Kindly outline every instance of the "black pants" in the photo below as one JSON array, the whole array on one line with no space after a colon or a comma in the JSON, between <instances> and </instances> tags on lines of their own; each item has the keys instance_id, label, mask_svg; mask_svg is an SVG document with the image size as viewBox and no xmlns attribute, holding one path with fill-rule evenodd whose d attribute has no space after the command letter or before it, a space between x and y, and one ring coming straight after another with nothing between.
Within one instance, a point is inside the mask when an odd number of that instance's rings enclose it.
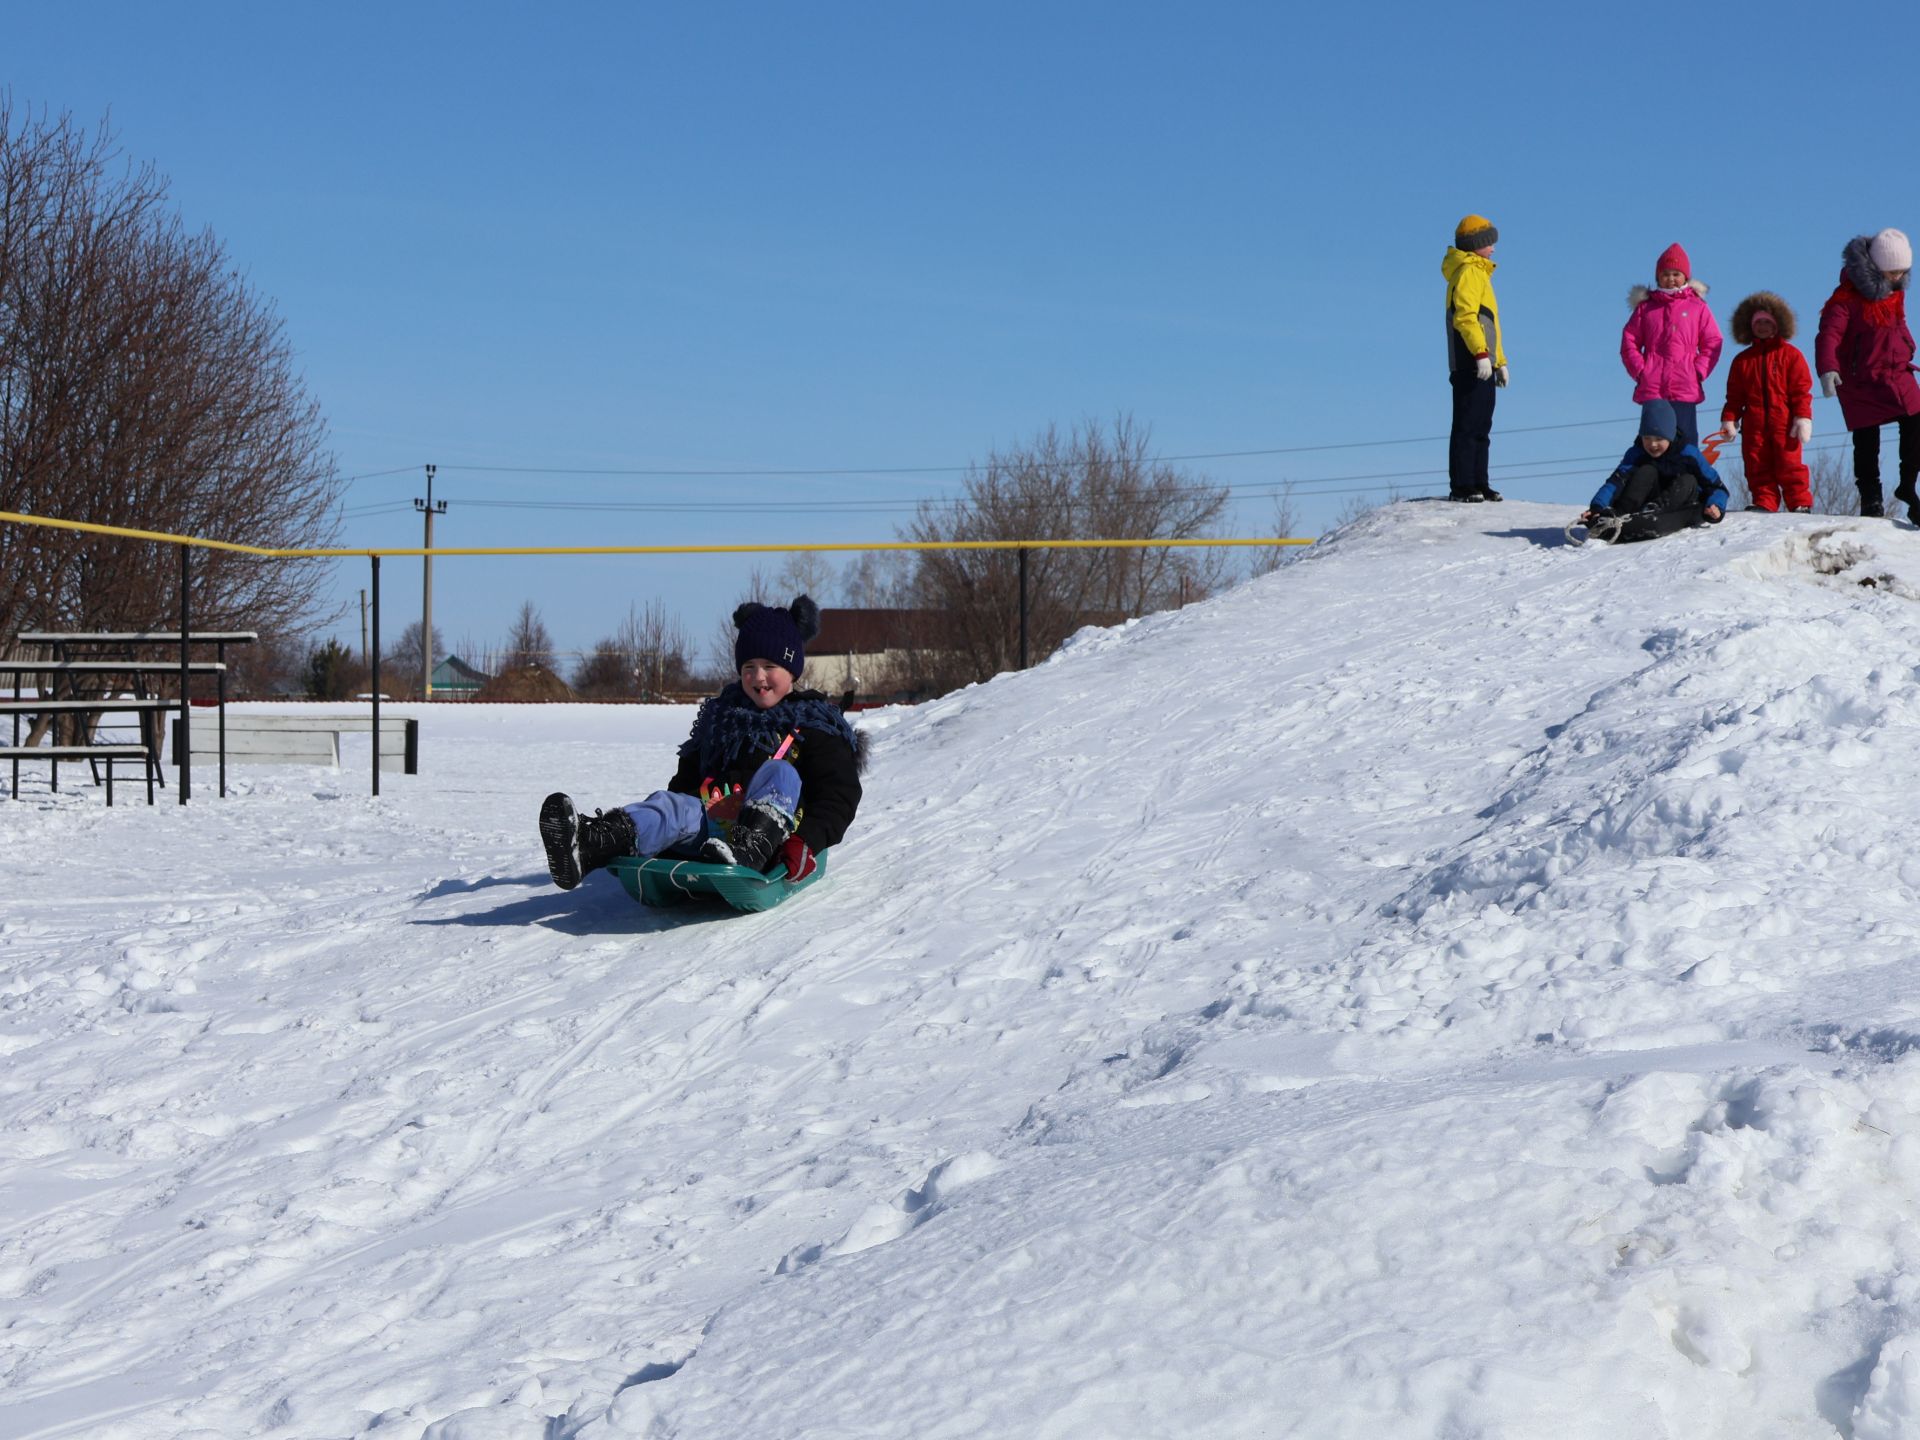
<instances>
[{"instance_id":1,"label":"black pants","mask_svg":"<svg viewBox=\"0 0 1920 1440\"><path fill-rule=\"evenodd\" d=\"M1882 426L1873 426L1852 430L1854 470L1857 485L1864 498L1879 500L1881 496L1880 450ZM1899 473L1901 485L1906 485L1920 475L1920 415L1911 415L1897 421L1899 432Z\"/></svg>"},{"instance_id":2,"label":"black pants","mask_svg":"<svg viewBox=\"0 0 1920 1440\"><path fill-rule=\"evenodd\" d=\"M1697 416L1697 402L1669 401L1676 418L1676 433L1674 442L1677 446L1698 445L1699 439Z\"/></svg>"},{"instance_id":3,"label":"black pants","mask_svg":"<svg viewBox=\"0 0 1920 1440\"><path fill-rule=\"evenodd\" d=\"M1693 475L1682 472L1664 480L1656 464L1649 462L1638 465L1616 492L1612 507L1617 514L1629 514L1648 509L1664 511L1684 508L1698 504L1698 485Z\"/></svg>"},{"instance_id":4,"label":"black pants","mask_svg":"<svg viewBox=\"0 0 1920 1440\"><path fill-rule=\"evenodd\" d=\"M1494 412L1497 386L1494 379L1479 380L1471 361L1463 368L1457 368L1450 377L1452 386L1452 423L1449 451L1449 491L1456 496L1479 493L1490 488L1489 473L1490 434Z\"/></svg>"}]
</instances>

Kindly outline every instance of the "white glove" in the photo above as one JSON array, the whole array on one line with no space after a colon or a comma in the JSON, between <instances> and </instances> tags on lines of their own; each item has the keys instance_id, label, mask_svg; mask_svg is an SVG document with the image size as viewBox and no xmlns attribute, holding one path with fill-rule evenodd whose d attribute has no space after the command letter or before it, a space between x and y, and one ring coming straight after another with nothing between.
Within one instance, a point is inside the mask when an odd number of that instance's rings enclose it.
<instances>
[{"instance_id":1,"label":"white glove","mask_svg":"<svg viewBox=\"0 0 1920 1440\"><path fill-rule=\"evenodd\" d=\"M1820 377L1823 396L1830 399L1835 397L1840 384L1840 377L1838 372L1825 372Z\"/></svg>"},{"instance_id":2,"label":"white glove","mask_svg":"<svg viewBox=\"0 0 1920 1440\"><path fill-rule=\"evenodd\" d=\"M1490 357L1483 355L1476 359L1476 378L1482 382L1492 377L1493 368Z\"/></svg>"},{"instance_id":3,"label":"white glove","mask_svg":"<svg viewBox=\"0 0 1920 1440\"><path fill-rule=\"evenodd\" d=\"M1796 418L1790 426L1790 434L1803 446L1809 444L1812 437L1813 427L1811 419L1805 418Z\"/></svg>"},{"instance_id":4,"label":"white glove","mask_svg":"<svg viewBox=\"0 0 1920 1440\"><path fill-rule=\"evenodd\" d=\"M1739 432L1739 422L1737 418L1730 417L1723 419L1720 431L1730 439L1737 437Z\"/></svg>"},{"instance_id":5,"label":"white glove","mask_svg":"<svg viewBox=\"0 0 1920 1440\"><path fill-rule=\"evenodd\" d=\"M1503 364L1497 367L1496 378L1496 385L1503 388L1509 385L1509 370L1507 365Z\"/></svg>"}]
</instances>

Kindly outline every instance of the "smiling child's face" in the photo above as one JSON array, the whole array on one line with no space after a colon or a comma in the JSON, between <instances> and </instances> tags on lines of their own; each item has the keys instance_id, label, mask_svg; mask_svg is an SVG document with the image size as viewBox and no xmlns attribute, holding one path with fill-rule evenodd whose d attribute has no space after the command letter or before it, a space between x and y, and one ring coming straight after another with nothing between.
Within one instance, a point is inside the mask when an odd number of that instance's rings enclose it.
<instances>
[{"instance_id":1,"label":"smiling child's face","mask_svg":"<svg viewBox=\"0 0 1920 1440\"><path fill-rule=\"evenodd\" d=\"M742 664L740 672L740 682L744 691L761 708L771 708L785 698L793 690L794 676L782 666L768 660L756 658Z\"/></svg>"}]
</instances>

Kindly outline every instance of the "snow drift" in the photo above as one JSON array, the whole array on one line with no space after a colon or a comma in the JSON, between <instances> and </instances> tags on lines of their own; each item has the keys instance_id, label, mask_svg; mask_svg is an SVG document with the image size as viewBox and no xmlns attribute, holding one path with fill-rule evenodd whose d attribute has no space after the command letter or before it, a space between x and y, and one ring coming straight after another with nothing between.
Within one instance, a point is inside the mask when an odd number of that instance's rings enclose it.
<instances>
[{"instance_id":1,"label":"snow drift","mask_svg":"<svg viewBox=\"0 0 1920 1440\"><path fill-rule=\"evenodd\" d=\"M1407 503L1374 513L1276 573L1203 605L1079 637L1048 664L907 712L875 713L867 801L827 880L789 907L728 918L636 909L604 875L567 894L548 886L531 822L547 789L608 805L660 784L691 713L574 707L433 709L423 723L423 774L370 801L360 767L246 772L233 799L106 811L87 791L0 803L0 1297L0 1430L23 1436L653 1437L1779 1437L1920 1435L1920 1008L1908 997L1919 944L1919 537L1881 522L1750 515L1643 547L1568 549L1557 509Z\"/></svg>"}]
</instances>

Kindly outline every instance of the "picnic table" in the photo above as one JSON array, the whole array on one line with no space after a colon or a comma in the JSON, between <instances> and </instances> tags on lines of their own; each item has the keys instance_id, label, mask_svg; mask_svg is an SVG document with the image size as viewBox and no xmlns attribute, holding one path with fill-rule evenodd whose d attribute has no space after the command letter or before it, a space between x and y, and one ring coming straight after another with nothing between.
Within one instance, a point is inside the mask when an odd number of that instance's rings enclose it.
<instances>
[{"instance_id":1,"label":"picnic table","mask_svg":"<svg viewBox=\"0 0 1920 1440\"><path fill-rule=\"evenodd\" d=\"M148 676L179 674L186 692L193 674L213 674L218 682L220 794L226 794L226 646L255 642L258 632L187 632L185 646L214 645L217 659L210 661L153 660L140 655L163 646L182 650L181 632L63 632L27 631L16 636L21 645L52 649L53 659L0 659L0 673L13 673L12 699L0 699L0 713L13 716L13 744L0 747L0 756L12 762L12 795L18 799L20 761L42 759L50 763L52 789L57 792L59 762L85 760L93 767L97 784L100 765L105 765L107 800L111 806L115 761L138 758L145 761L148 799L152 803L155 782L166 784L160 761L163 711L185 711L193 702L189 692L170 699L151 694ZM81 743L42 745L21 743L21 720L52 721L67 714L79 719L83 732ZM142 739L138 746L95 741L92 716L128 712L136 717ZM83 695L76 693L76 680L125 676L133 694ZM23 680L31 675L36 680L33 696L23 694Z\"/></svg>"}]
</instances>

